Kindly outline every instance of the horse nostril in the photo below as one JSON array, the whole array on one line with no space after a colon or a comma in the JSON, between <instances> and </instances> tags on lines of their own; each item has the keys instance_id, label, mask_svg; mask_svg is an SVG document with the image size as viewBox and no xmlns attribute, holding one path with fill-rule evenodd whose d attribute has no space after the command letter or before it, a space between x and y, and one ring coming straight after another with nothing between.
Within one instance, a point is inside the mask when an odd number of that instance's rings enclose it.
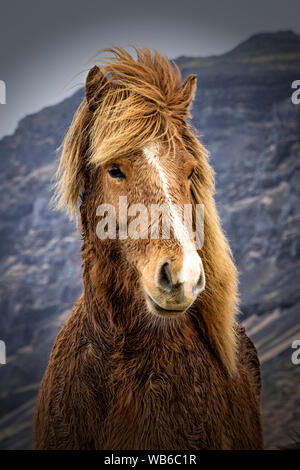
<instances>
[{"instance_id":1,"label":"horse nostril","mask_svg":"<svg viewBox=\"0 0 300 470\"><path fill-rule=\"evenodd\" d=\"M165 291L169 293L171 292L173 288L173 284L170 270L168 261L162 265L160 269L158 282L160 287L161 288Z\"/></svg>"}]
</instances>

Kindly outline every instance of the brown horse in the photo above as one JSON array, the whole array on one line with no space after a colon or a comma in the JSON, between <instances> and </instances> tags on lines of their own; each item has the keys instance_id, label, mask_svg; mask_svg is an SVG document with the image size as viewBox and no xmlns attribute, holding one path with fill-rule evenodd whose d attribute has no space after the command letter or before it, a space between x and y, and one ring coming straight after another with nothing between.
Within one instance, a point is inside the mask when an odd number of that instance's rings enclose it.
<instances>
[{"instance_id":1,"label":"brown horse","mask_svg":"<svg viewBox=\"0 0 300 470\"><path fill-rule=\"evenodd\" d=\"M35 413L35 449L258 449L264 447L260 417L260 369L255 347L235 320L237 308L237 288L236 271L227 241L222 232L213 197L214 190L213 175L206 152L187 120L196 85L195 75L191 75L182 84L179 71L168 59L146 49L136 51L136 59L121 48L105 51L113 54L101 69L96 66L89 72L86 84L86 98L78 109L64 142L57 189L58 206L74 213L80 198L80 214L83 237L83 291L69 319L57 337L41 387ZM150 211L153 205L167 207L171 226L170 236L146 237L151 227L139 228L135 237L120 236L123 229L122 210L116 220L116 237L98 237L97 226L107 213L99 213L99 207L120 209L120 197L126 197L128 205L138 204ZM194 240L179 216L178 206L191 205L194 218L198 204L204 204L205 216L203 245L198 251ZM109 226L113 219L110 214L106 221ZM128 209L128 220L134 220Z\"/></svg>"}]
</instances>

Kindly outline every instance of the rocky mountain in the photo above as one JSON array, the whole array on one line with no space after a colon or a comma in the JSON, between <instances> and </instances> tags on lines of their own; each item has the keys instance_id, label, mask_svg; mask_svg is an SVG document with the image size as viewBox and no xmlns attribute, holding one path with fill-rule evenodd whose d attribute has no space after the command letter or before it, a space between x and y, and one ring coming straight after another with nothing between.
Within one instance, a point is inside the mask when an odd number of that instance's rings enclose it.
<instances>
[{"instance_id":1,"label":"rocky mountain","mask_svg":"<svg viewBox=\"0 0 300 470\"><path fill-rule=\"evenodd\" d=\"M177 61L184 76L196 72L198 79L198 89L193 108L193 123L202 135L202 140L211 153L211 161L216 171L217 203L224 228L229 238L240 273L241 313L240 319L257 346L262 364L263 380L262 407L267 448L289 446L300 427L300 366L293 365L291 358L293 341L300 338L300 237L300 105L291 104L292 82L300 78L300 36L287 31L255 35L225 55L202 58L181 57ZM81 288L80 257L80 232L63 215L50 209L51 183L58 159L56 151L82 95L81 89L75 95L56 105L22 119L15 134L0 140L1 193L0 250L0 338L7 343L7 364L0 367L0 448L15 449L31 448L32 443L32 414L38 388L54 338L68 315Z\"/></svg>"}]
</instances>

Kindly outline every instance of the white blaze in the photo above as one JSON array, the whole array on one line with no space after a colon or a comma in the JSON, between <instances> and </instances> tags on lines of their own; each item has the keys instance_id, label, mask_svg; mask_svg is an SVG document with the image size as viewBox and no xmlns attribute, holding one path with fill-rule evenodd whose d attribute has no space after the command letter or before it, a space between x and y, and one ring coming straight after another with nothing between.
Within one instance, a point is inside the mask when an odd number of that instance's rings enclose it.
<instances>
[{"instance_id":1,"label":"white blaze","mask_svg":"<svg viewBox=\"0 0 300 470\"><path fill-rule=\"evenodd\" d=\"M144 148L144 154L148 161L154 168L159 176L161 187L165 195L166 202L168 206L175 236L181 245L183 250L183 262L181 271L178 275L178 281L182 283L188 282L192 282L196 283L200 276L200 272L203 277L204 274L202 262L190 237L189 233L182 220L182 218L176 206L173 202L169 192L169 185L166 173L160 164L160 160L158 154L159 149L157 144L152 144Z\"/></svg>"}]
</instances>

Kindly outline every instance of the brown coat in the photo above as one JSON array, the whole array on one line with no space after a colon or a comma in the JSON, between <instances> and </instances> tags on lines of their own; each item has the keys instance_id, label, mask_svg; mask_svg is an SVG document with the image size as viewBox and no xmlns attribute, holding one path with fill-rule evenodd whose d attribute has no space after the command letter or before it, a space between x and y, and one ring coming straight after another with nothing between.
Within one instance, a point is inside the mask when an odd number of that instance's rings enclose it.
<instances>
[{"instance_id":1,"label":"brown coat","mask_svg":"<svg viewBox=\"0 0 300 470\"><path fill-rule=\"evenodd\" d=\"M259 364L255 348L242 327L237 326L239 350L236 374L232 377L228 375L201 333L195 329L188 342L184 341L179 328L172 331L149 331L142 336L141 331L123 332L110 326L102 312L98 312L102 323L94 324L89 321L88 309L96 306L88 304L84 298L80 298L70 318L58 336L41 387L35 418L35 449L149 449L153 450L190 449L259 449L263 447L263 441L259 407L260 379Z\"/></svg>"}]
</instances>

